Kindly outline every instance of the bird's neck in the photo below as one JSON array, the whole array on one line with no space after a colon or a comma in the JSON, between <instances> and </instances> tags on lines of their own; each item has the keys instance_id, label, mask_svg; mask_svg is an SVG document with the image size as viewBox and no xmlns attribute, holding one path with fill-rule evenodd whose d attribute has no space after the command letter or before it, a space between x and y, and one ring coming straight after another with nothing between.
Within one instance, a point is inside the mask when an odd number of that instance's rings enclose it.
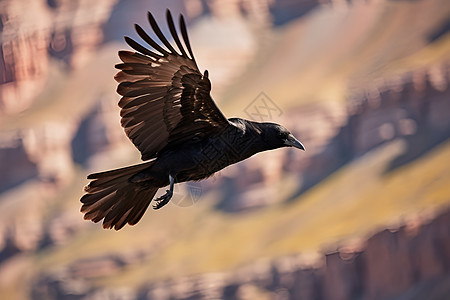
<instances>
[{"instance_id":1,"label":"bird's neck","mask_svg":"<svg viewBox=\"0 0 450 300\"><path fill-rule=\"evenodd\" d=\"M258 122L249 121L244 119L237 119L236 118L237 122L233 122L241 133L241 136L237 145L240 149L241 160L245 159L257 153L274 149L279 148L272 145L268 143L265 139L264 133Z\"/></svg>"}]
</instances>

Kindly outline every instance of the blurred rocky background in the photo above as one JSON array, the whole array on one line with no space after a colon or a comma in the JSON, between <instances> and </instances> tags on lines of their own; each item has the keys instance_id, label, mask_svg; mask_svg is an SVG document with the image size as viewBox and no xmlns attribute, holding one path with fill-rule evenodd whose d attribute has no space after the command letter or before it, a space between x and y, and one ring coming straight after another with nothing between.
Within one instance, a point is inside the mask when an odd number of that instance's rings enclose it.
<instances>
[{"instance_id":1,"label":"blurred rocky background","mask_svg":"<svg viewBox=\"0 0 450 300\"><path fill-rule=\"evenodd\" d=\"M1 0L0 5L0 293L2 299L406 299L450 299L450 34L450 3L446 0L231 0L96 0ZM118 62L117 51L126 48L122 35L135 36L133 22L148 28L145 11L151 10L166 33L164 18L166 7L187 17L191 43L201 70L209 69L214 97L226 115L282 123L304 142L307 152L285 149L261 154L225 170L204 182L180 185L171 204L160 211L148 211L139 224L117 232L102 230L101 225L83 221L79 200L88 173L139 162L139 154L125 136L119 124L114 64Z\"/></svg>"}]
</instances>

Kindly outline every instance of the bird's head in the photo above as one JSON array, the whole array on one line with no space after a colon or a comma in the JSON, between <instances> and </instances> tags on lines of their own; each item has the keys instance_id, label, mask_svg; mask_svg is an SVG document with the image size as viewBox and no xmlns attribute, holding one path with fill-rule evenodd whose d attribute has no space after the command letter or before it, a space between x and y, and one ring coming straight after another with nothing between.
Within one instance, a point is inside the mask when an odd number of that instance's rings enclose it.
<instances>
[{"instance_id":1,"label":"bird's head","mask_svg":"<svg viewBox=\"0 0 450 300\"><path fill-rule=\"evenodd\" d=\"M294 136L291 132L284 127L278 124L274 123L261 123L262 135L265 142L269 145L270 149L274 149L284 147L294 147L305 151L305 148L301 142L297 139Z\"/></svg>"}]
</instances>

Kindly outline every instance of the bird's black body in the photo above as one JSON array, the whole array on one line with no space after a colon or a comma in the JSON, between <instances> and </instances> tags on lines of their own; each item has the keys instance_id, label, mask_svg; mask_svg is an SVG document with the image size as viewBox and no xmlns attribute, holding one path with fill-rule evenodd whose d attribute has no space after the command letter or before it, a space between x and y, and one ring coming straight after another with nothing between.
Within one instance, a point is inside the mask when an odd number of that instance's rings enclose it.
<instances>
[{"instance_id":1,"label":"bird's black body","mask_svg":"<svg viewBox=\"0 0 450 300\"><path fill-rule=\"evenodd\" d=\"M119 229L126 224L134 225L139 221L159 188L170 186L165 195L155 199L154 209L159 209L170 201L175 183L194 180L201 180L228 166L248 158L256 153L283 147L296 147L304 150L303 145L283 126L272 123L260 123L238 118L226 119L214 102L210 95L211 86L207 70L203 74L199 71L190 46L184 21L180 16L180 26L185 48L180 41L171 15L168 10L167 15L168 26L178 51L164 37L153 16L149 13L149 22L164 47L158 44L136 24L136 30L142 39L155 49L150 50L127 37L126 42L138 52L120 51L119 55L123 62L115 67L121 70L115 78L119 83L117 91L123 96L119 102L121 109L121 123L128 137L141 152L144 163L124 168L89 175L87 179L94 179L85 188L86 193L81 200L83 204L81 211L85 213L85 218L97 222L103 219L103 227Z\"/></svg>"},{"instance_id":2,"label":"bird's black body","mask_svg":"<svg viewBox=\"0 0 450 300\"><path fill-rule=\"evenodd\" d=\"M238 118L233 119L229 119L230 123L224 130L216 134L200 139L194 139L183 144L183 146L163 151L159 157L154 161L153 165L138 173L130 181L139 181L152 180L156 184L155 178L159 178L163 179L157 183L161 187L169 185L169 174L175 178L175 182L182 182L194 180L201 180L209 177L218 171L228 166L248 158L256 153L284 146L283 144L270 143L270 140L265 140L266 137L260 129L261 124Z\"/></svg>"}]
</instances>

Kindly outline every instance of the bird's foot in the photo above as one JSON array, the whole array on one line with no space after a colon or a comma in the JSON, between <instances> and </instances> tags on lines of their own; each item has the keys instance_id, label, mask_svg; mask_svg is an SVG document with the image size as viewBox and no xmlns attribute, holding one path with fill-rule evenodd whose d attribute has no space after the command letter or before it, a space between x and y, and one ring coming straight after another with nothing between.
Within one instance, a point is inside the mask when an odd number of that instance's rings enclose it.
<instances>
[{"instance_id":1,"label":"bird's foot","mask_svg":"<svg viewBox=\"0 0 450 300\"><path fill-rule=\"evenodd\" d=\"M162 208L164 206L171 200L173 193L172 191L168 190L166 190L166 194L165 194L158 198L154 200L155 202L154 206L153 204L153 209L157 210L158 209Z\"/></svg>"}]
</instances>

